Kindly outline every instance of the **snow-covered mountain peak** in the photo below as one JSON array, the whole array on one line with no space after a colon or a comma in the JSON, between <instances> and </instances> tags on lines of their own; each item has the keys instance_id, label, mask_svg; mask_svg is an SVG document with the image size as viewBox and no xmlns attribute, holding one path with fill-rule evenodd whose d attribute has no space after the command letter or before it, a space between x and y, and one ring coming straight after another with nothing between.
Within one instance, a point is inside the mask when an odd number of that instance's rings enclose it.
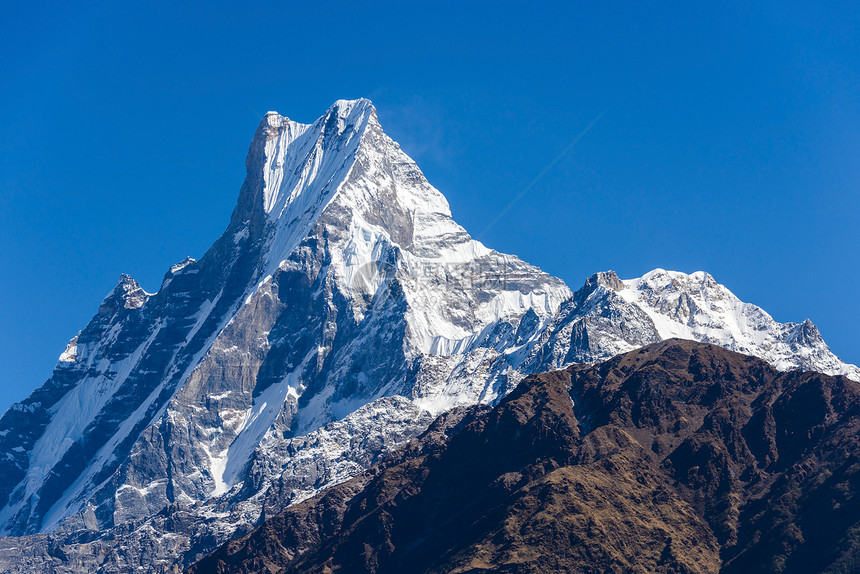
<instances>
[{"instance_id":1,"label":"snow-covered mountain peak","mask_svg":"<svg viewBox=\"0 0 860 574\"><path fill-rule=\"evenodd\" d=\"M313 222L330 200L348 172L361 137L368 125L377 125L376 112L368 99L338 100L321 117L311 124L303 124L271 111L262 119L251 142L246 160L247 176L240 192L239 200L230 223L234 234L241 233L254 241L268 234L273 222L279 222L280 226L298 227L298 231L308 231L308 224Z\"/></svg>"},{"instance_id":2,"label":"snow-covered mountain peak","mask_svg":"<svg viewBox=\"0 0 860 574\"><path fill-rule=\"evenodd\" d=\"M689 274L661 269L656 269L638 278L624 281L625 289L618 293L625 301L641 303L652 312L658 332L664 338L676 337L693 339L693 332L711 333L716 336L716 331L724 331L755 338L755 334L774 321L767 313L757 306L743 302L706 272L700 271Z\"/></svg>"},{"instance_id":3,"label":"snow-covered mountain peak","mask_svg":"<svg viewBox=\"0 0 860 574\"><path fill-rule=\"evenodd\" d=\"M380 267L387 267L389 280L395 258L412 279L426 280L426 266L459 266L457 273L469 273L462 267L490 256L491 250L472 238L452 218L448 202L440 192L431 186L413 160L382 130L372 103L366 99L336 101L314 124L300 124L270 111L261 124L249 151L248 174L241 196L234 219L236 241L263 236L266 246L263 278L271 276L301 243L311 237L324 237L340 246L333 251L333 271L346 289L356 287L365 295L371 295L383 280L379 273ZM560 298L554 295L549 307L556 308ZM472 335L455 329L460 338Z\"/></svg>"},{"instance_id":4,"label":"snow-covered mountain peak","mask_svg":"<svg viewBox=\"0 0 860 574\"><path fill-rule=\"evenodd\" d=\"M323 117L336 117L343 122L352 117L366 117L376 122L376 109L368 98L359 98L354 100L342 99L335 101ZM341 126L346 125L342 122Z\"/></svg>"},{"instance_id":5,"label":"snow-covered mountain peak","mask_svg":"<svg viewBox=\"0 0 860 574\"><path fill-rule=\"evenodd\" d=\"M810 369L832 374L843 374L860 381L860 369L839 360L828 348L815 325L808 319L800 323L779 323L760 307L742 301L727 288L703 270L689 274L661 269L656 269L638 278L624 281L625 288L617 293L624 301L644 311L653 322L660 339L677 338L696 340L716 344L732 350L761 357L781 369Z\"/></svg>"}]
</instances>

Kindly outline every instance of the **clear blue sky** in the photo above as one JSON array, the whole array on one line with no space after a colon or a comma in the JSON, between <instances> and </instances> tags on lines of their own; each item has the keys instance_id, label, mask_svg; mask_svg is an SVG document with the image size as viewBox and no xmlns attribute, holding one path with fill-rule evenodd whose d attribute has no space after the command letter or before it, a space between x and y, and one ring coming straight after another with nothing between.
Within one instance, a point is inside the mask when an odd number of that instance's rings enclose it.
<instances>
[{"instance_id":1,"label":"clear blue sky","mask_svg":"<svg viewBox=\"0 0 860 574\"><path fill-rule=\"evenodd\" d=\"M69 338L85 325L123 271L155 291L167 267L189 255L199 258L225 227L242 182L246 150L261 115L271 108L299 121L314 121L335 99L367 96L374 101L382 124L449 199L456 220L477 235L604 109L605 116L481 239L491 247L513 253L578 287L588 274L609 268L630 279L658 266L683 271L707 270L744 300L761 305L779 321L814 320L838 356L860 363L857 328L860 323L860 9L857 2L723 3L708 9L681 2L654 7L641 3L524 4L515 8L498 3L350 3L322 8L284 1L245 9L218 3L141 5L5 2L0 52L0 411L44 382Z\"/></svg>"}]
</instances>

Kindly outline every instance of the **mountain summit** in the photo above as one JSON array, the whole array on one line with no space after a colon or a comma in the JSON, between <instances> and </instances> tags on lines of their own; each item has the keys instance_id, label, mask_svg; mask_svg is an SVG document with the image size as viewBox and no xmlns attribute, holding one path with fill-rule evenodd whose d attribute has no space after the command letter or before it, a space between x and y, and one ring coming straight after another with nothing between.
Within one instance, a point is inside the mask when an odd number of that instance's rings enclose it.
<instances>
[{"instance_id":1,"label":"mountain summit","mask_svg":"<svg viewBox=\"0 0 860 574\"><path fill-rule=\"evenodd\" d=\"M3 449L0 523L8 535L51 530L68 517L83 511L102 528L147 516L172 503L204 500L244 482L250 463L261 464L259 449L274 441L312 431L382 397L395 395L421 402L421 410L438 412L456 404L493 400L515 385L502 374L464 366L465 361L478 363L512 345L520 318L528 312L546 323L571 293L564 283L517 259L486 248L452 220L446 199L428 183L414 162L382 131L369 100L338 101L317 121L307 126L269 112L257 130L246 161L247 175L229 226L200 261L188 260L171 268L157 293L148 295L127 275L100 306L98 313L65 352L52 378L29 398L11 409L0 423Z\"/></svg>"},{"instance_id":2,"label":"mountain summit","mask_svg":"<svg viewBox=\"0 0 860 574\"><path fill-rule=\"evenodd\" d=\"M50 569L63 562L48 550L60 544L90 568L126 572L131 560L168 565L187 562L261 519L366 469L384 454L425 430L435 416L460 405L495 404L530 373L601 360L672 336L700 340L761 357L781 369L803 368L860 378L860 371L833 356L812 324L778 324L759 308L742 302L705 273L689 275L659 270L626 282L611 272L595 274L575 294L561 281L511 255L500 254L475 240L453 220L447 201L381 127L370 100L338 101L313 124L301 124L269 111L257 129L246 160L247 174L227 229L198 262L190 258L169 268L157 293L148 293L125 274L62 354L51 378L27 399L11 407L0 420L0 527L5 536L37 535L0 544L10 562L21 551Z\"/></svg>"}]
</instances>

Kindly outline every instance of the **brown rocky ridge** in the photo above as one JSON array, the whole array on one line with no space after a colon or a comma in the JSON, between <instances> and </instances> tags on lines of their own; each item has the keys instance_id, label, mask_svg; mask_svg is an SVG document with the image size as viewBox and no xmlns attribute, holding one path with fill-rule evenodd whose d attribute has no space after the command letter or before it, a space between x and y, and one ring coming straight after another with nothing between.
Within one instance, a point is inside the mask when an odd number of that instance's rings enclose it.
<instances>
[{"instance_id":1,"label":"brown rocky ridge","mask_svg":"<svg viewBox=\"0 0 860 574\"><path fill-rule=\"evenodd\" d=\"M671 340L651 345L598 364L531 376L495 407L459 409L441 416L428 431L363 474L267 520L250 534L228 543L189 569L189 573L439 573L662 572L666 573L853 572L860 570L860 382L813 372L780 372L758 359L692 341Z\"/></svg>"}]
</instances>

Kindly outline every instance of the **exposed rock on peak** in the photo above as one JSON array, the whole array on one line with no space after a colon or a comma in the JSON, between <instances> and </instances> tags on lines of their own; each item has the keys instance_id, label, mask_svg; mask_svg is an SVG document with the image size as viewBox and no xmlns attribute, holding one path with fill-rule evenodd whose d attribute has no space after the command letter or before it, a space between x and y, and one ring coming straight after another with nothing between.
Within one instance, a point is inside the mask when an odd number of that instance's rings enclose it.
<instances>
[{"instance_id":1,"label":"exposed rock on peak","mask_svg":"<svg viewBox=\"0 0 860 574\"><path fill-rule=\"evenodd\" d=\"M601 286L613 291L619 291L625 288L624 283L619 278L615 272L610 270L605 272L598 272L586 279L585 283L574 295L574 300L580 303L584 302L597 288Z\"/></svg>"},{"instance_id":2,"label":"exposed rock on peak","mask_svg":"<svg viewBox=\"0 0 860 574\"><path fill-rule=\"evenodd\" d=\"M141 288L137 281L127 274L123 273L114 289L102 302L99 309L99 314L113 314L119 306L129 309L138 309L147 301L150 295Z\"/></svg>"},{"instance_id":3,"label":"exposed rock on peak","mask_svg":"<svg viewBox=\"0 0 860 574\"><path fill-rule=\"evenodd\" d=\"M172 265L169 269L169 273L172 274L178 273L183 270L190 265L196 263L195 259L189 256L187 256L184 260L176 264Z\"/></svg>"},{"instance_id":4,"label":"exposed rock on peak","mask_svg":"<svg viewBox=\"0 0 860 574\"><path fill-rule=\"evenodd\" d=\"M818 329L809 319L805 319L802 323L796 326L795 336L793 338L793 345L798 349L819 346L826 346Z\"/></svg>"}]
</instances>

